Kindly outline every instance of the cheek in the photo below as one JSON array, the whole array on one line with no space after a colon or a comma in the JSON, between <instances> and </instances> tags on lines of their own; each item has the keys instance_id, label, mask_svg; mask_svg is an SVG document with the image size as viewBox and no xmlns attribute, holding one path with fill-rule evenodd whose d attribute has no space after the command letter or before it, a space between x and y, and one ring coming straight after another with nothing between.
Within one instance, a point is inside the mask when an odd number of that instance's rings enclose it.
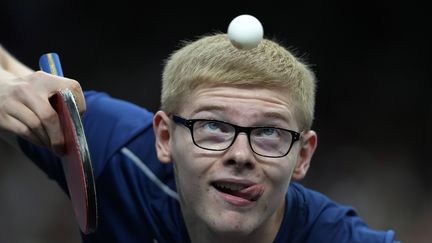
<instances>
[{"instance_id":1,"label":"cheek","mask_svg":"<svg viewBox=\"0 0 432 243\"><path fill-rule=\"evenodd\" d=\"M171 148L173 162L177 164L178 173L184 176L190 176L195 175L195 177L199 177L207 171L212 165L217 156L210 153L206 150L204 150L196 146L193 142L190 133L185 128L185 131L177 131L172 138L170 146Z\"/></svg>"},{"instance_id":2,"label":"cheek","mask_svg":"<svg viewBox=\"0 0 432 243\"><path fill-rule=\"evenodd\" d=\"M193 143L186 139L173 139L171 144L172 152L172 156L174 165L176 181L178 188L179 192L185 193L189 193L188 190L192 188L195 190L200 187L203 183L202 182L206 169L207 164L205 158L200 157L197 152L197 148ZM175 138L176 137L180 137L180 134L176 134Z\"/></svg>"},{"instance_id":3,"label":"cheek","mask_svg":"<svg viewBox=\"0 0 432 243\"><path fill-rule=\"evenodd\" d=\"M188 153L184 153L185 149L173 148L172 152L173 158L173 164L176 184L177 192L179 196L182 205L189 205L194 198L192 193L190 189L193 188L197 188L199 185L194 169L191 165L191 159L188 155Z\"/></svg>"},{"instance_id":4,"label":"cheek","mask_svg":"<svg viewBox=\"0 0 432 243\"><path fill-rule=\"evenodd\" d=\"M171 143L172 151L172 155L175 171L175 176L184 180L190 179L190 175L194 174L193 160L192 156L190 152L186 152L189 150L189 145L185 143L187 142L173 140L172 145Z\"/></svg>"},{"instance_id":5,"label":"cheek","mask_svg":"<svg viewBox=\"0 0 432 243\"><path fill-rule=\"evenodd\" d=\"M280 191L282 192L286 190L291 179L296 163L297 157L289 154L283 159L276 161L271 161L271 163L263 163L263 170L266 177L267 177L273 188L279 192Z\"/></svg>"}]
</instances>

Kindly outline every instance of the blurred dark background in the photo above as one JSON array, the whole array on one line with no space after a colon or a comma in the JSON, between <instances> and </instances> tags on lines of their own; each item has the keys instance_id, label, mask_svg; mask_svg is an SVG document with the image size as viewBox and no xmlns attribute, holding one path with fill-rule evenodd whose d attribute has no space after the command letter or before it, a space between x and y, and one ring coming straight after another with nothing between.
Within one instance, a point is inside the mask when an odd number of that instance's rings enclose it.
<instances>
[{"instance_id":1,"label":"blurred dark background","mask_svg":"<svg viewBox=\"0 0 432 243\"><path fill-rule=\"evenodd\" d=\"M431 82L430 70L431 40L430 8L411 1L400 3L392 1L367 2L327 1L296 1L251 3L205 2L196 5L180 2L174 4L162 3L135 3L128 1L108 1L98 4L90 1L45 0L33 1L10 1L0 0L0 43L16 57L31 68L38 69L38 57L45 52L56 52L60 55L65 76L78 80L85 90L93 89L106 92L115 97L130 101L154 111L158 110L161 73L164 59L179 46L179 41L193 39L197 36L216 31L225 32L230 21L238 15L246 13L256 16L263 24L266 37L279 39L288 48L307 60L316 72L319 80L314 128L319 134L319 145L307 178L303 183L341 203L353 205L373 229L395 229L399 239L408 242L426 243L432 241L432 190L430 148L432 110L427 98L430 94ZM50 180L27 159L8 145L0 141L0 242L79 242L79 231L74 220L70 203L54 182Z\"/></svg>"}]
</instances>

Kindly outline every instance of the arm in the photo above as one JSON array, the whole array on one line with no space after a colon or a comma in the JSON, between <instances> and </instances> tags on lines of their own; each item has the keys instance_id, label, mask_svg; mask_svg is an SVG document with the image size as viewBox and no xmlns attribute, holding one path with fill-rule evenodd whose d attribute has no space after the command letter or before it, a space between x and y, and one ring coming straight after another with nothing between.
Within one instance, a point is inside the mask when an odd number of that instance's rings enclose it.
<instances>
[{"instance_id":1,"label":"arm","mask_svg":"<svg viewBox=\"0 0 432 243\"><path fill-rule=\"evenodd\" d=\"M34 71L20 62L15 58L6 50L0 45L0 66L3 70L8 72L12 75L17 77L20 76L24 76L32 74Z\"/></svg>"},{"instance_id":2,"label":"arm","mask_svg":"<svg viewBox=\"0 0 432 243\"><path fill-rule=\"evenodd\" d=\"M49 99L57 90L68 88L74 93L78 107L81 113L85 112L85 107L84 95L78 82L74 80L55 76L39 71L35 72L20 62L4 49L0 45L0 138L17 148L16 137L18 136L34 144L46 147L59 154L62 152L64 140L60 127L58 118L56 113L50 104Z\"/></svg>"}]
</instances>

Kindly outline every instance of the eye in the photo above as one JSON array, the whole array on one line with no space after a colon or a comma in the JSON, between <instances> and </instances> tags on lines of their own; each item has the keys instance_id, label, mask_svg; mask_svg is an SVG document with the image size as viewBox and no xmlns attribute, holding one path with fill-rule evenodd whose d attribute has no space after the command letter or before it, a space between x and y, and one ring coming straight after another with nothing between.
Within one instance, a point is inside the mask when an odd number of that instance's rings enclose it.
<instances>
[{"instance_id":1,"label":"eye","mask_svg":"<svg viewBox=\"0 0 432 243\"><path fill-rule=\"evenodd\" d=\"M203 124L203 128L211 131L217 131L221 129L221 124L217 122L214 122L211 121L207 122Z\"/></svg>"},{"instance_id":2,"label":"eye","mask_svg":"<svg viewBox=\"0 0 432 243\"><path fill-rule=\"evenodd\" d=\"M269 127L265 128L260 128L255 131L254 135L258 137L267 138L278 138L280 134L279 133L278 129Z\"/></svg>"},{"instance_id":3,"label":"eye","mask_svg":"<svg viewBox=\"0 0 432 243\"><path fill-rule=\"evenodd\" d=\"M233 128L229 125L222 122L214 121L210 120L206 120L204 121L200 121L195 124L195 128L196 132L211 133L231 133L233 132Z\"/></svg>"}]
</instances>

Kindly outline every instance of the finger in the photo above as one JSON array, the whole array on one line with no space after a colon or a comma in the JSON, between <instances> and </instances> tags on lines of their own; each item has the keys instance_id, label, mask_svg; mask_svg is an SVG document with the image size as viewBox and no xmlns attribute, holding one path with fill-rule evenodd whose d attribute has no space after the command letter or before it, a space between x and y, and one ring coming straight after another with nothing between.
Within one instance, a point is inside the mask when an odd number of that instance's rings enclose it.
<instances>
[{"instance_id":1,"label":"finger","mask_svg":"<svg viewBox=\"0 0 432 243\"><path fill-rule=\"evenodd\" d=\"M35 73L36 79L43 84L39 86L37 92L40 94L46 94L49 98L55 94L58 90L65 89L69 89L73 93L77 107L81 115L86 111L86 105L84 96L80 83L75 80L63 77L57 76L47 73L40 71Z\"/></svg>"},{"instance_id":2,"label":"finger","mask_svg":"<svg viewBox=\"0 0 432 243\"><path fill-rule=\"evenodd\" d=\"M4 121L3 128L7 131L17 135L18 136L28 141L33 144L40 146L45 146L43 142L41 141L37 135L35 135L31 129L23 123L17 119L11 116L7 116L3 119Z\"/></svg>"},{"instance_id":3,"label":"finger","mask_svg":"<svg viewBox=\"0 0 432 243\"><path fill-rule=\"evenodd\" d=\"M31 130L33 134L37 136L40 141L46 146L44 147L51 147L50 138L43 125L42 122L36 114L26 106L24 104L17 102L10 104L10 110L5 111L9 114L9 115L16 119L25 125Z\"/></svg>"},{"instance_id":4,"label":"finger","mask_svg":"<svg viewBox=\"0 0 432 243\"><path fill-rule=\"evenodd\" d=\"M74 95L77 105L79 112L82 116L85 113L86 109L86 104L84 94L80 85L79 85L75 87L74 86L72 93L73 91Z\"/></svg>"},{"instance_id":5,"label":"finger","mask_svg":"<svg viewBox=\"0 0 432 243\"><path fill-rule=\"evenodd\" d=\"M34 95L28 94L23 94L22 97L23 97L22 101L24 105L28 107L39 119L49 138L49 142L50 146L53 150L57 152L61 151L64 146L64 138L60 123L60 121L56 112L51 105L47 99L41 96L33 94Z\"/></svg>"},{"instance_id":6,"label":"finger","mask_svg":"<svg viewBox=\"0 0 432 243\"><path fill-rule=\"evenodd\" d=\"M67 87L73 94L78 110L81 115L85 112L86 108L86 105L84 95L82 89L80 85L77 81L70 79L64 78L65 80L64 84L68 86Z\"/></svg>"}]
</instances>

